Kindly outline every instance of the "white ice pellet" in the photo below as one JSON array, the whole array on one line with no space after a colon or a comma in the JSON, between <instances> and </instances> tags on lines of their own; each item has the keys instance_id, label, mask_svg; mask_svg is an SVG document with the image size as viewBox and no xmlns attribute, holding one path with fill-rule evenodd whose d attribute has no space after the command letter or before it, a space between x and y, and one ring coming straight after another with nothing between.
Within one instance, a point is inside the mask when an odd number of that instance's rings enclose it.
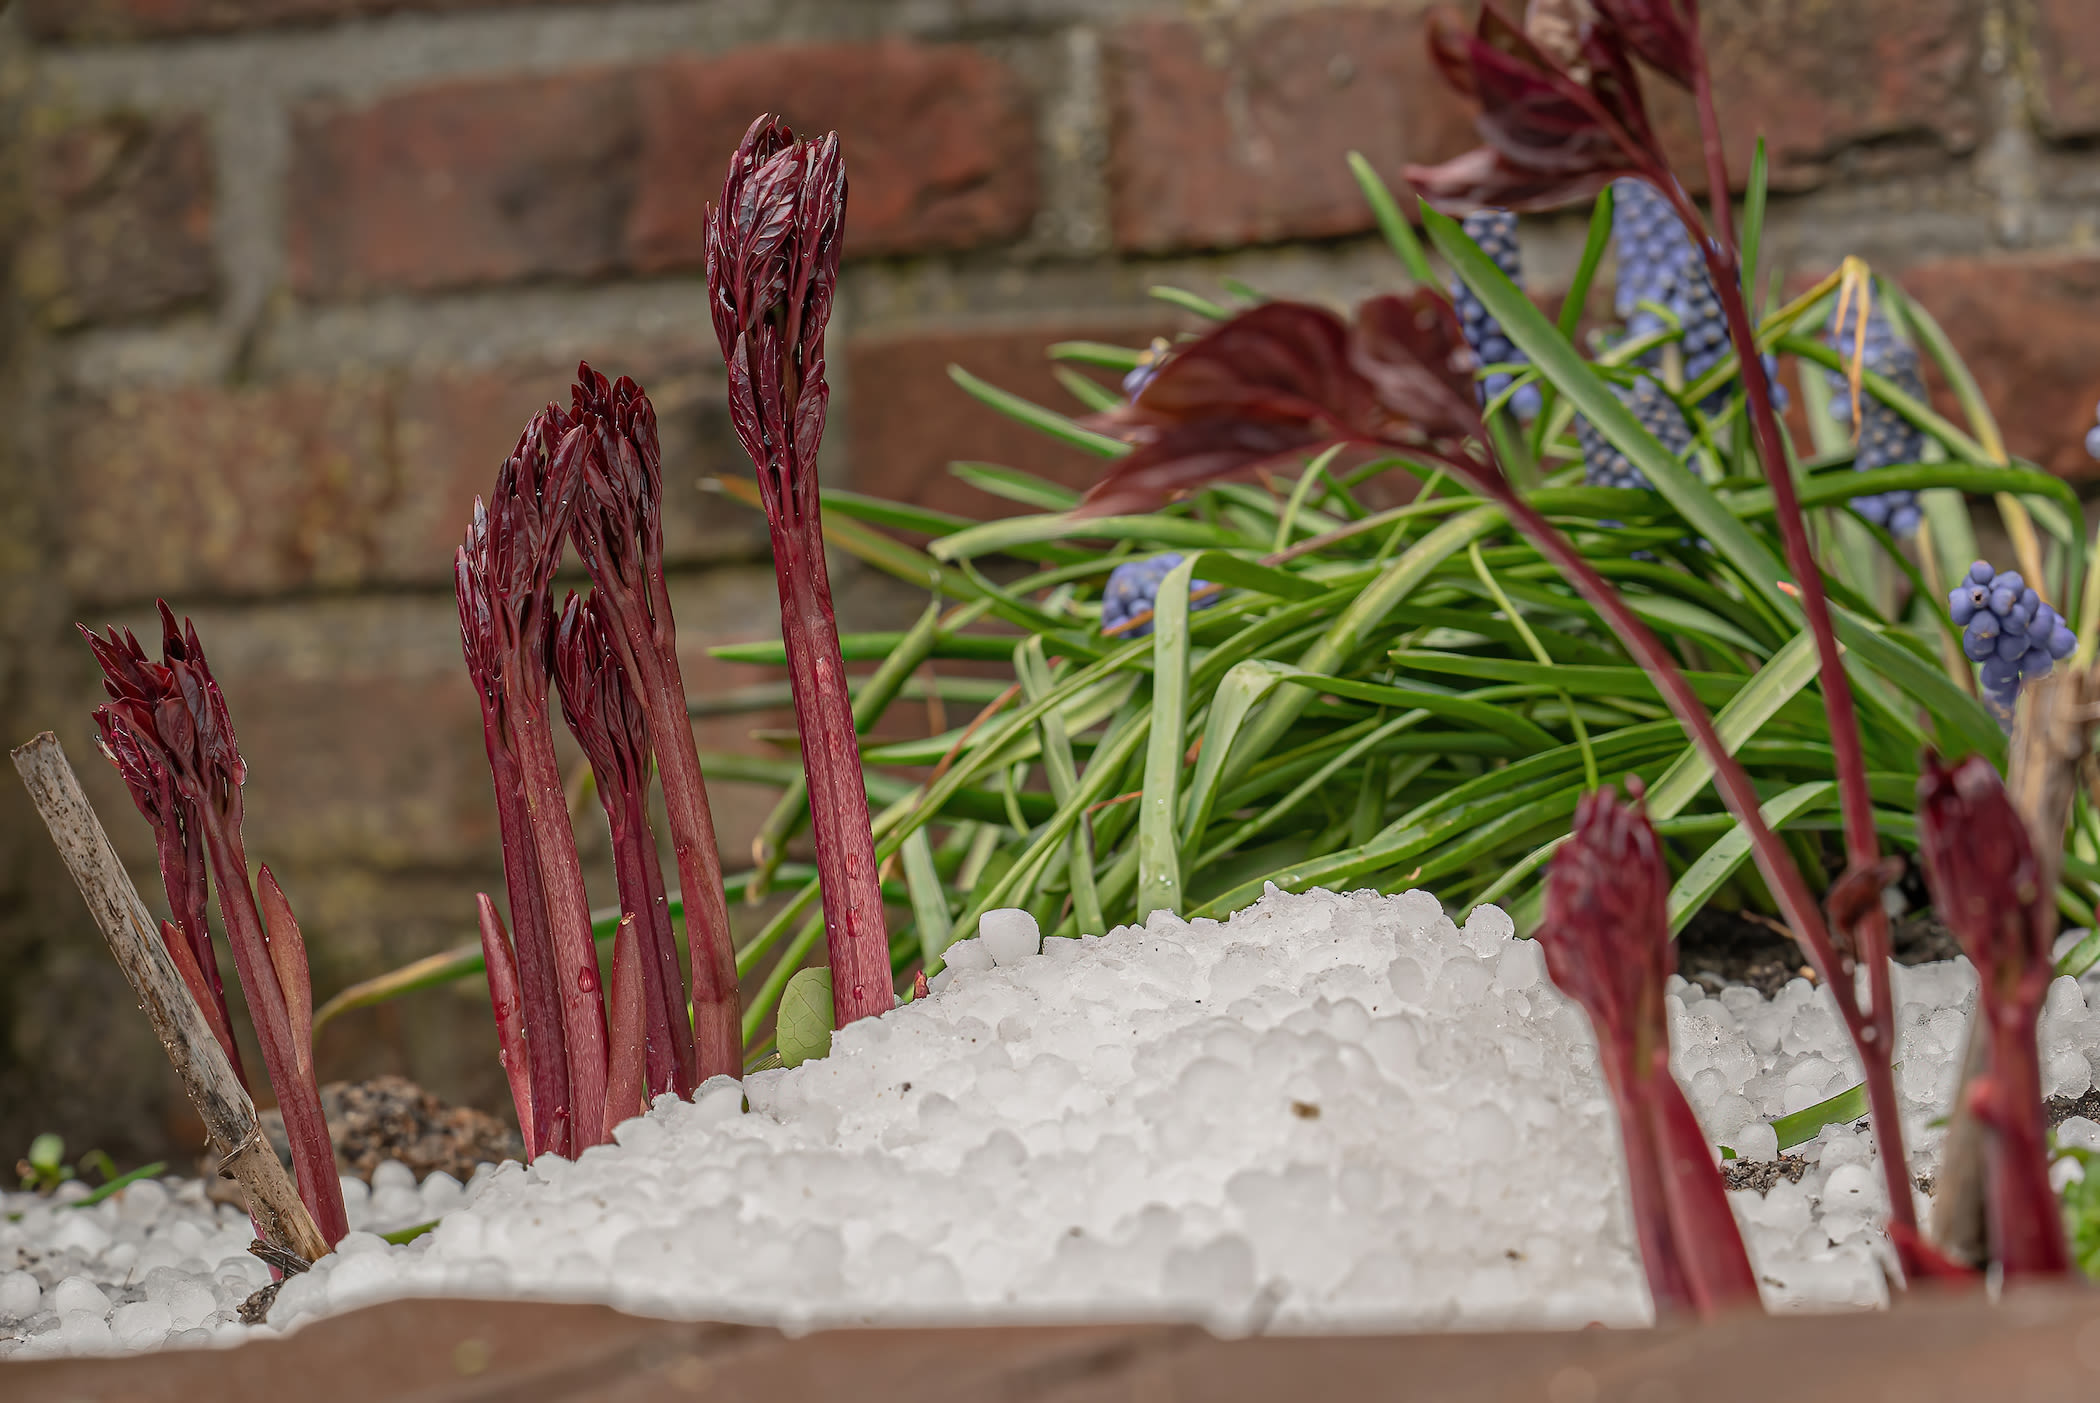
<instances>
[{"instance_id":1,"label":"white ice pellet","mask_svg":"<svg viewBox=\"0 0 2100 1403\"><path fill-rule=\"evenodd\" d=\"M46 1295L45 1308L63 1319L74 1314L92 1314L98 1321L107 1316L111 1308L110 1298L88 1278L76 1275L67 1277L55 1284Z\"/></svg>"},{"instance_id":2,"label":"white ice pellet","mask_svg":"<svg viewBox=\"0 0 2100 1403\"><path fill-rule=\"evenodd\" d=\"M0 1273L0 1321L25 1320L37 1313L42 1300L42 1289L36 1278L26 1270L10 1270Z\"/></svg>"},{"instance_id":3,"label":"white ice pellet","mask_svg":"<svg viewBox=\"0 0 2100 1403\"><path fill-rule=\"evenodd\" d=\"M1038 954L1041 946L1040 930L1034 916L1024 910L1008 908L988 911L980 918L978 938L996 966L1012 966Z\"/></svg>"},{"instance_id":4,"label":"white ice pellet","mask_svg":"<svg viewBox=\"0 0 2100 1403\"><path fill-rule=\"evenodd\" d=\"M269 1320L274 1328L392 1294L593 1299L653 1313L812 1326L1151 1314L1276 1331L1635 1325L1650 1314L1625 1199L1620 1142L1587 1017L1550 986L1537 953L1490 907L1455 925L1430 896L1272 892L1227 922L1185 922L1157 912L1143 925L1039 947L1032 925L954 945L934 995L842 1031L825 1060L705 1084L688 1103L666 1097L620 1129L616 1145L477 1172L466 1187L392 1163L344 1187L353 1233L332 1256L284 1284ZM112 1238L97 1254L53 1256L49 1275L0 1274L0 1353L105 1351L131 1339L186 1344L238 1339L233 1313L267 1274L243 1249L252 1229L185 1183L153 1214L151 1192L80 1211L32 1194L4 1194L0 1249L42 1254L77 1218ZM1855 1084L1858 1064L1826 991L1795 978L1771 1001L1744 987L1712 993L1678 979L1666 999L1677 1068L1709 1139L1754 1162L1779 1156L1772 1118ZM1883 1303L1883 1188L1870 1133L1842 1124L1795 1148L1812 1166L1801 1181L1730 1196L1770 1307L1826 1307ZM1928 1171L1974 1003L1974 969L1960 961L1895 970L1899 1103L1917 1169ZM2075 984L2057 982L2043 1018L2044 1071L2065 1088L2100 1064L2100 1020ZM438 1217L437 1230L402 1248L372 1233ZM2100 1149L2100 1125L2072 1119L2061 1143ZM67 1314L38 1285L71 1273Z\"/></svg>"},{"instance_id":5,"label":"white ice pellet","mask_svg":"<svg viewBox=\"0 0 2100 1403\"><path fill-rule=\"evenodd\" d=\"M174 1324L172 1312L166 1305L149 1300L119 1306L111 1314L109 1324L116 1343L127 1349L142 1349L157 1346L165 1340Z\"/></svg>"}]
</instances>

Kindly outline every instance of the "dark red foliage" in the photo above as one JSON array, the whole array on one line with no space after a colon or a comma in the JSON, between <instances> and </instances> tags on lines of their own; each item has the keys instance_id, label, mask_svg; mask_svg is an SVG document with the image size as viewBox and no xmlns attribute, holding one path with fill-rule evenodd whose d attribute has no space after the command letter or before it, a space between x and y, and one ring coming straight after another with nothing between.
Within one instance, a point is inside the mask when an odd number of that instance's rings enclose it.
<instances>
[{"instance_id":1,"label":"dark red foliage","mask_svg":"<svg viewBox=\"0 0 2100 1403\"><path fill-rule=\"evenodd\" d=\"M1523 210L1553 208L1593 195L1615 178L1665 171L1628 50L1635 41L1606 14L1576 5L1534 6L1526 29L1490 0L1469 32L1457 14L1441 10L1432 17L1429 45L1438 68L1456 90L1481 104L1476 125L1486 145L1435 167L1409 166L1405 175L1422 195L1440 208L1459 210L1485 206ZM1630 0L1619 9L1640 12L1641 44L1667 56L1670 47L1650 13L1668 0Z\"/></svg>"},{"instance_id":2,"label":"dark red foliage","mask_svg":"<svg viewBox=\"0 0 2100 1403\"><path fill-rule=\"evenodd\" d=\"M1271 301L1238 316L1171 355L1134 400L1094 421L1134 443L1134 451L1116 461L1087 495L1080 512L1095 515L1147 510L1210 481L1250 476L1264 464L1329 443L1342 441L1427 449L1441 456L1468 452L1467 441L1483 438L1472 381L1475 361L1448 302L1433 290L1421 289L1407 296L1387 295L1364 301L1352 323L1316 304Z\"/></svg>"},{"instance_id":3,"label":"dark red foliage","mask_svg":"<svg viewBox=\"0 0 2100 1403\"><path fill-rule=\"evenodd\" d=\"M1571 836L1554 857L1547 881L1545 915L1537 934L1553 983L1583 1005L1593 1024L1626 1155L1635 1221L1657 1314L1691 1311L1703 1316L1759 1305L1757 1284L1719 1177L1709 1161L1705 1138L1669 1067L1670 1049L1664 994L1675 960L1667 918L1669 880L1659 840L1637 804L1622 804L1608 788L1583 797Z\"/></svg>"},{"instance_id":4,"label":"dark red foliage","mask_svg":"<svg viewBox=\"0 0 2100 1403\"><path fill-rule=\"evenodd\" d=\"M1589 0L1619 32L1628 48L1643 62L1682 88L1691 89L1698 61L1698 18L1695 0Z\"/></svg>"},{"instance_id":5,"label":"dark red foliage","mask_svg":"<svg viewBox=\"0 0 2100 1403\"><path fill-rule=\"evenodd\" d=\"M2052 978L2053 894L2046 889L2025 823L2006 795L1996 770L1982 756L1971 756L1950 769L1929 754L1919 782L1918 845L1936 908L1979 973L1979 1006L1989 1037L1985 1070L1967 1084L1968 1106L1989 1134L1986 1152L1986 1197L1993 1258L2007 1274L2064 1274L2074 1270L2055 1194L2050 1186L2037 1031L2040 1011Z\"/></svg>"}]
</instances>

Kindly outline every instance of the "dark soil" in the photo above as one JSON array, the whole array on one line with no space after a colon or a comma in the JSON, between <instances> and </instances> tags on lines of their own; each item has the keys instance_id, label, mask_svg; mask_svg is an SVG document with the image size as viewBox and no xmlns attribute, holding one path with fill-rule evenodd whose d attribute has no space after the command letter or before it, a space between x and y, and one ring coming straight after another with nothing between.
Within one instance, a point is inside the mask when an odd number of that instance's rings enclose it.
<instances>
[{"instance_id":1,"label":"dark soil","mask_svg":"<svg viewBox=\"0 0 2100 1403\"><path fill-rule=\"evenodd\" d=\"M1814 978L1807 959L1793 938L1776 922L1768 922L1756 916L1709 907L1694 915L1677 940L1679 973L1715 994L1730 984L1751 986L1771 998L1793 977ZM1929 909L1919 909L1895 921L1892 931L1893 954L1900 964L1920 964L1953 958L1960 953L1951 932Z\"/></svg>"},{"instance_id":2,"label":"dark soil","mask_svg":"<svg viewBox=\"0 0 2100 1403\"><path fill-rule=\"evenodd\" d=\"M2046 1102L2047 1123L2053 1129L2072 1117L2081 1117L2100 1122L2100 1087L2094 1087L2077 1098L2052 1098Z\"/></svg>"},{"instance_id":3,"label":"dark soil","mask_svg":"<svg viewBox=\"0 0 2100 1403\"><path fill-rule=\"evenodd\" d=\"M442 1170L465 1183L479 1163L525 1158L522 1143L513 1129L493 1115L475 1108L450 1106L405 1077L388 1075L361 1082L324 1084L320 1093L340 1171L368 1180L378 1165L389 1158L403 1161L420 1179ZM290 1155L280 1113L274 1108L261 1112L262 1127L288 1168ZM210 1179L217 1166L207 1162L202 1171ZM234 1196L227 1201L237 1201L238 1189L226 1184Z\"/></svg>"},{"instance_id":4,"label":"dark soil","mask_svg":"<svg viewBox=\"0 0 2100 1403\"><path fill-rule=\"evenodd\" d=\"M1783 1180L1799 1184L1806 1172L1809 1162L1801 1156L1782 1154L1779 1159L1772 1161L1725 1160L1720 1167L1725 1184L1731 1190L1754 1190L1763 1195Z\"/></svg>"}]
</instances>

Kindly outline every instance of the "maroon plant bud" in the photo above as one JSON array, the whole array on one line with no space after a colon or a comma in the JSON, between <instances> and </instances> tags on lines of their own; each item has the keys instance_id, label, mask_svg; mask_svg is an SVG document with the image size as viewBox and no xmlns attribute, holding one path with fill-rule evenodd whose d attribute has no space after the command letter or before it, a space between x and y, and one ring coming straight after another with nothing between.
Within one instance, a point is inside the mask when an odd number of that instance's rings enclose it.
<instances>
[{"instance_id":1,"label":"maroon plant bud","mask_svg":"<svg viewBox=\"0 0 2100 1403\"><path fill-rule=\"evenodd\" d=\"M520 1006L520 1039L515 1071L527 1076L532 1115L521 1114L521 1132L528 1154L566 1151L569 1120L568 1062L558 977L533 826L507 700L504 637L494 596L482 568L487 558L488 514L478 500L466 542L454 559L464 656L483 716L485 745L494 783L508 899L516 932L515 953Z\"/></svg>"},{"instance_id":2,"label":"maroon plant bud","mask_svg":"<svg viewBox=\"0 0 2100 1403\"><path fill-rule=\"evenodd\" d=\"M648 1085L652 1096L668 1091L687 1096L696 1084L692 1031L656 842L646 811L651 752L649 727L642 707L614 650L611 630L596 607L599 594L586 598L569 595L556 636L556 676L565 716L597 775L597 790L609 825L623 910L636 920L644 951L641 975L648 1017L637 1034L646 1036ZM616 1024L611 1056L621 1056Z\"/></svg>"},{"instance_id":3,"label":"maroon plant bud","mask_svg":"<svg viewBox=\"0 0 2100 1403\"><path fill-rule=\"evenodd\" d=\"M282 892L266 867L261 874L264 916L257 906L242 835L241 789L246 773L227 708L192 624L178 628L171 610L161 601L162 655L152 663L131 634L88 635L112 699L97 723L127 782L140 781L159 808L161 795L155 768L172 784L181 819L195 819L236 964L263 1051L266 1072L285 1119L301 1196L331 1246L348 1231L340 1185L313 1069L311 1042L311 992L303 943ZM201 890L201 880L184 873L185 889ZM194 959L197 983L204 982L203 961Z\"/></svg>"},{"instance_id":4,"label":"maroon plant bud","mask_svg":"<svg viewBox=\"0 0 2100 1403\"><path fill-rule=\"evenodd\" d=\"M486 892L477 894L477 914L498 1041L499 1055L513 1097L521 1138L528 1147L534 1147L534 1101L517 960L511 941L498 912Z\"/></svg>"},{"instance_id":5,"label":"maroon plant bud","mask_svg":"<svg viewBox=\"0 0 2100 1403\"><path fill-rule=\"evenodd\" d=\"M731 163L720 204L709 213L707 274L714 324L727 367L731 418L755 468L769 525L787 656L804 761L824 908L836 1027L894 1006L895 994L863 777L825 563L816 464L828 403L823 341L837 281L847 183L836 133L814 143L796 142L787 128L767 115L752 124Z\"/></svg>"},{"instance_id":6,"label":"maroon plant bud","mask_svg":"<svg viewBox=\"0 0 2100 1403\"><path fill-rule=\"evenodd\" d=\"M1132 440L1135 450L1114 462L1080 508L1083 515L1143 511L1211 481L1249 477L1265 464L1337 441L1420 448L1443 454L1465 454L1468 441L1483 438L1473 386L1474 359L1446 299L1425 288L1405 297L1384 295L1362 303L1353 325L1322 306L1288 302L1268 302L1223 324L1165 361L1134 401L1096 417L1095 422Z\"/></svg>"},{"instance_id":7,"label":"maroon plant bud","mask_svg":"<svg viewBox=\"0 0 2100 1403\"><path fill-rule=\"evenodd\" d=\"M651 1021L660 1051L669 1035L676 1060L676 1087L688 1088L713 1075L739 1075L742 1067L740 998L715 828L687 707L661 550L661 452L653 406L638 385L626 376L612 383L583 363L571 393L576 426L562 452L575 456L582 486L573 537L596 586L591 607L602 626L598 636L638 702L655 748L693 963L692 1015L688 1018L669 917L639 906L651 991ZM633 878L654 888L653 905L664 904L662 876L650 841L646 861L630 863ZM646 777L631 790L637 813L645 810ZM652 1063L652 1088L664 1090L660 1057ZM678 1026L664 1035L666 1016ZM635 842L648 842L644 823Z\"/></svg>"},{"instance_id":8,"label":"maroon plant bud","mask_svg":"<svg viewBox=\"0 0 2100 1403\"><path fill-rule=\"evenodd\" d=\"M714 325L729 374L731 416L739 436L756 468L769 513L785 511L792 520L816 511L815 461L824 426L829 389L824 377L824 338L837 285L847 182L836 132L816 142L798 142L787 127L767 114L755 120L732 159L720 205L710 210L707 240L707 275Z\"/></svg>"},{"instance_id":9,"label":"maroon plant bud","mask_svg":"<svg viewBox=\"0 0 2100 1403\"><path fill-rule=\"evenodd\" d=\"M1948 768L1929 753L1919 783L1918 826L1919 848L1934 903L1979 974L1979 1009L1989 1037L1984 1072L1968 1082L1968 1106L1986 1128L1986 1200L1993 1257L2007 1274L2061 1274L2074 1270L2050 1178L2036 1026L2053 974L2051 904L2025 823L2007 796L1995 768L1979 754Z\"/></svg>"},{"instance_id":10,"label":"maroon plant bud","mask_svg":"<svg viewBox=\"0 0 2100 1403\"><path fill-rule=\"evenodd\" d=\"M645 1000L642 979L643 959L639 950L635 914L624 914L616 931L610 985L611 1053L605 1100L602 1109L602 1140L611 1141L615 1127L641 1111L644 1084Z\"/></svg>"},{"instance_id":11,"label":"maroon plant bud","mask_svg":"<svg viewBox=\"0 0 2100 1403\"><path fill-rule=\"evenodd\" d=\"M455 565L464 655L482 703L486 741L496 790L533 1066L535 1125L546 1147L572 1154L597 1141L606 1067L604 1008L589 909L552 738L548 698L554 623L551 583L569 537L579 466L569 415L553 404L535 416L501 469L488 504L479 503ZM558 1050L565 1067L565 1084L541 1064ZM543 1036L542 1020L555 1014L561 1037Z\"/></svg>"},{"instance_id":12,"label":"maroon plant bud","mask_svg":"<svg viewBox=\"0 0 2100 1403\"><path fill-rule=\"evenodd\" d=\"M1605 789L1585 796L1578 806L1572 835L1556 854L1547 879L1545 915L1537 935L1552 981L1586 1009L1595 1032L1627 1159L1634 1217L1657 1314L1691 1311L1703 1316L1758 1305L1757 1286L1721 1181L1712 1166L1703 1133L1670 1070L1665 985L1674 963L1667 915L1668 875L1658 838L1639 808Z\"/></svg>"}]
</instances>

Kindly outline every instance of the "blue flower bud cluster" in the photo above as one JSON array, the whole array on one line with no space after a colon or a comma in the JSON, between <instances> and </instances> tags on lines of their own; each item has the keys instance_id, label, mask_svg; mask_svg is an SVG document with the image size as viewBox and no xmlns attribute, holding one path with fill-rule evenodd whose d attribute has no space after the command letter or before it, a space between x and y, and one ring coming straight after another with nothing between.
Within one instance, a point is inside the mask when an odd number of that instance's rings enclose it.
<instances>
[{"instance_id":1,"label":"blue flower bud cluster","mask_svg":"<svg viewBox=\"0 0 2100 1403\"><path fill-rule=\"evenodd\" d=\"M1104 630L1111 629L1154 608L1159 589L1166 575L1184 560L1180 553L1169 552L1151 558L1125 561L1112 569L1102 597L1101 624ZM1206 608L1218 602L1217 594L1195 599L1192 592L1204 585L1205 581L1191 580L1192 609ZM1153 633L1153 623L1148 620L1122 633L1121 637L1143 637Z\"/></svg>"},{"instance_id":2,"label":"blue flower bud cluster","mask_svg":"<svg viewBox=\"0 0 2100 1403\"><path fill-rule=\"evenodd\" d=\"M1920 461L1928 443L1924 433L1863 388L1855 468L1860 471ZM1899 340L1877 306L1865 309L1863 364L1918 400L1927 397L1916 351ZM1883 526L1900 539L1916 534L1921 517L1914 490L1900 490L1851 499L1851 505L1864 519ZM1841 321L1834 316L1827 339L1848 363L1858 347L1860 308L1854 303ZM1850 382L1844 374L1827 372L1832 395L1831 413L1839 423L1850 425L1852 412Z\"/></svg>"},{"instance_id":3,"label":"blue flower bud cluster","mask_svg":"<svg viewBox=\"0 0 2100 1403\"><path fill-rule=\"evenodd\" d=\"M2087 454L2100 461L2100 406L2096 406L2096 425L2087 431L2084 442Z\"/></svg>"},{"instance_id":4,"label":"blue flower bud cluster","mask_svg":"<svg viewBox=\"0 0 2100 1403\"><path fill-rule=\"evenodd\" d=\"M2022 682L2048 675L2055 661L2069 656L2076 646L2076 637L2060 616L2014 571L1997 571L1987 562L1977 560L1949 597L1951 620L1963 629L1962 646L1966 657L1981 664L1980 678L1985 696L2007 724Z\"/></svg>"},{"instance_id":5,"label":"blue flower bud cluster","mask_svg":"<svg viewBox=\"0 0 2100 1403\"><path fill-rule=\"evenodd\" d=\"M1466 340L1483 365L1526 362L1529 358L1511 342L1499 323L1464 282L1454 281L1449 291ZM1465 216L1462 222L1465 231L1511 281L1521 285L1521 257L1516 235L1516 215L1508 210L1479 210ZM1511 406L1523 418L1535 417L1541 405L1540 391L1536 384L1523 387L1512 397ZM1513 377L1504 371L1488 375L1477 388L1483 406L1505 390Z\"/></svg>"}]
</instances>

